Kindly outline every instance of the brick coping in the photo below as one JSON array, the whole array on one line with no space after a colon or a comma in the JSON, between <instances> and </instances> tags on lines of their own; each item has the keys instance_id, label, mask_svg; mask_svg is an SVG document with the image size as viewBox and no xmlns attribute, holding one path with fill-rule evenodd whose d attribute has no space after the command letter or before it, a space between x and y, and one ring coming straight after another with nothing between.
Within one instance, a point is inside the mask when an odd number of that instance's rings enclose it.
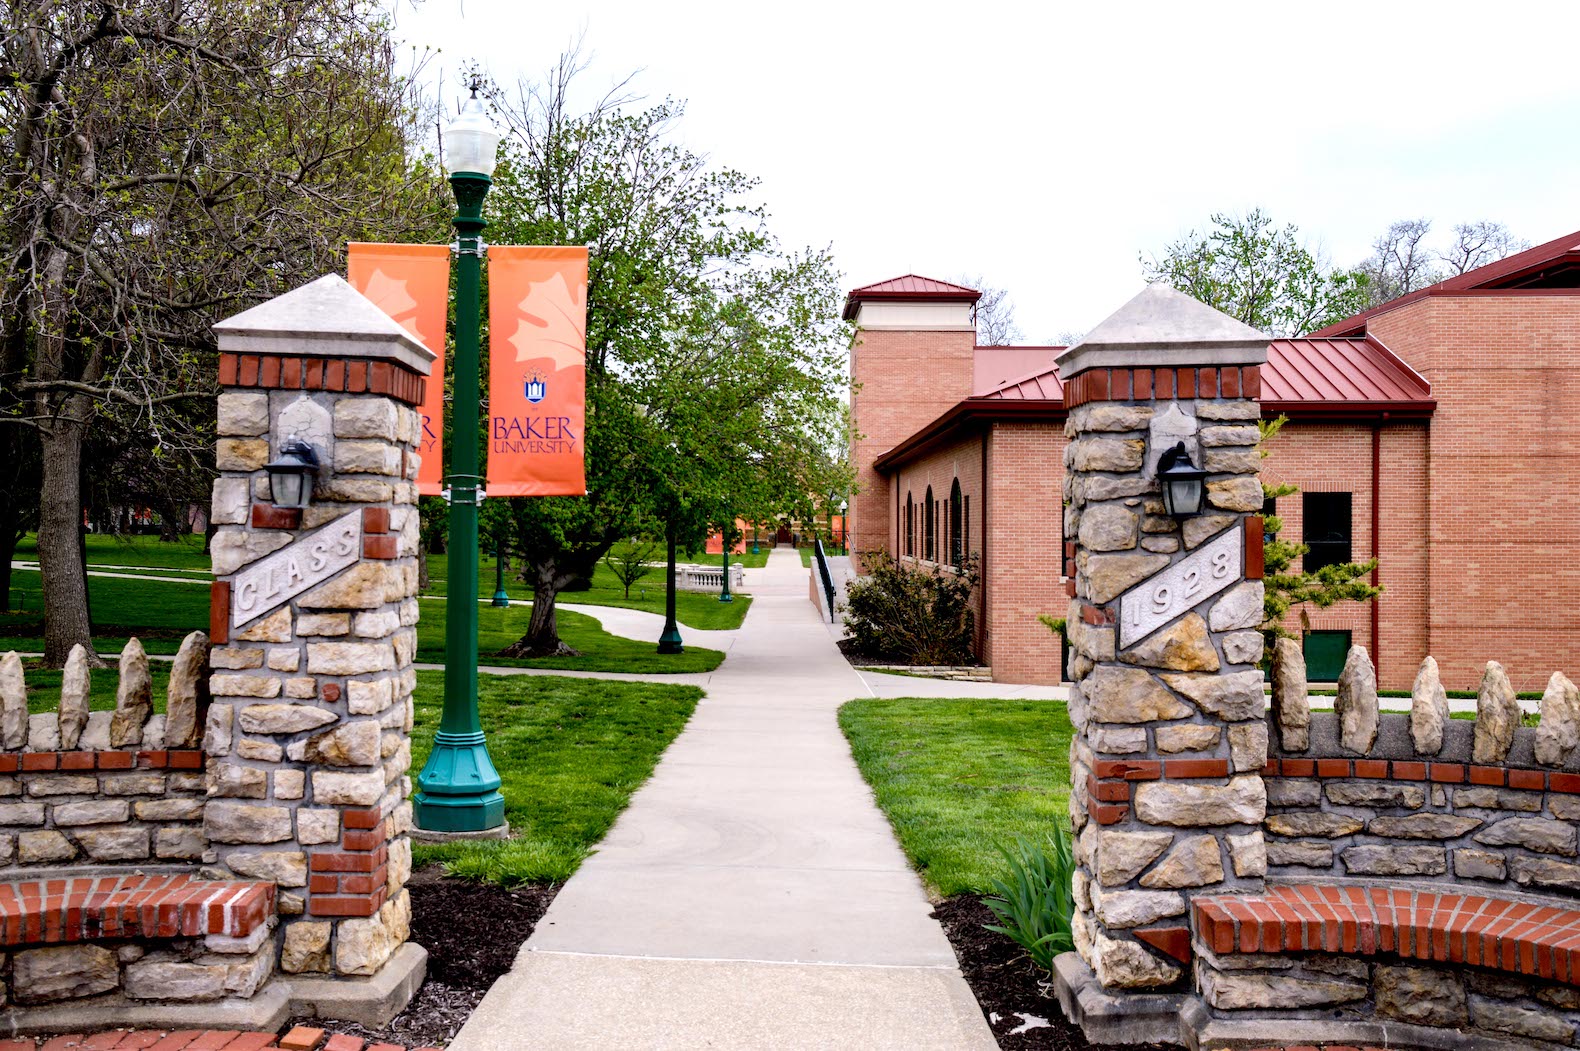
<instances>
[{"instance_id":1,"label":"brick coping","mask_svg":"<svg viewBox=\"0 0 1580 1051\"><path fill-rule=\"evenodd\" d=\"M1563 794L1580 794L1580 773L1551 770L1478 765L1458 762L1414 761L1372 759L1283 757L1270 759L1261 771L1264 777L1307 778L1356 778L1500 787L1533 791L1548 791Z\"/></svg>"},{"instance_id":2,"label":"brick coping","mask_svg":"<svg viewBox=\"0 0 1580 1051\"><path fill-rule=\"evenodd\" d=\"M203 770L205 753L197 749L165 750L134 750L106 749L99 750L47 751L0 753L0 774L45 772L110 771L144 769Z\"/></svg>"},{"instance_id":3,"label":"brick coping","mask_svg":"<svg viewBox=\"0 0 1580 1051\"><path fill-rule=\"evenodd\" d=\"M363 1051L365 1044L368 1051L408 1051L403 1045L384 1043L367 1044L363 1039L345 1034L326 1035L326 1030L297 1025L285 1033L202 1030L112 1030L91 1034L70 1034L38 1039L26 1038L0 1040L0 1051L262 1051L268 1047L287 1051ZM428 1046L411 1051L439 1051Z\"/></svg>"},{"instance_id":4,"label":"brick coping","mask_svg":"<svg viewBox=\"0 0 1580 1051\"><path fill-rule=\"evenodd\" d=\"M1478 893L1443 892L1376 885L1288 884L1268 887L1266 894L1202 896L1191 902L1198 941L1214 953L1247 953L1324 952L1366 956L1387 953L1410 959L1488 968L1580 986L1580 910Z\"/></svg>"},{"instance_id":5,"label":"brick coping","mask_svg":"<svg viewBox=\"0 0 1580 1051\"><path fill-rule=\"evenodd\" d=\"M274 914L276 885L267 881L203 880L189 874L139 874L48 877L0 883L0 945L7 947L72 943L105 938L155 938L198 937L213 934L247 938Z\"/></svg>"}]
</instances>

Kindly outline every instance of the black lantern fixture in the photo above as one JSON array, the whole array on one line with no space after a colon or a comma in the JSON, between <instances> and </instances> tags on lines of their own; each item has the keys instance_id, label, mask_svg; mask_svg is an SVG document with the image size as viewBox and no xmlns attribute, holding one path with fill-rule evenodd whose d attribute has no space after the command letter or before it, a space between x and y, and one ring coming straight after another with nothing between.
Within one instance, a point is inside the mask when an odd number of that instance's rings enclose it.
<instances>
[{"instance_id":1,"label":"black lantern fixture","mask_svg":"<svg viewBox=\"0 0 1580 1051\"><path fill-rule=\"evenodd\" d=\"M1181 519L1199 514L1203 506L1206 472L1193 465L1185 445L1182 440L1173 448L1164 452L1159 460L1157 473L1166 510L1173 517Z\"/></svg>"},{"instance_id":2,"label":"black lantern fixture","mask_svg":"<svg viewBox=\"0 0 1580 1051\"><path fill-rule=\"evenodd\" d=\"M292 438L283 444L278 458L265 466L269 476L273 505L282 508L305 508L309 504L319 462L314 450L306 442Z\"/></svg>"}]
</instances>

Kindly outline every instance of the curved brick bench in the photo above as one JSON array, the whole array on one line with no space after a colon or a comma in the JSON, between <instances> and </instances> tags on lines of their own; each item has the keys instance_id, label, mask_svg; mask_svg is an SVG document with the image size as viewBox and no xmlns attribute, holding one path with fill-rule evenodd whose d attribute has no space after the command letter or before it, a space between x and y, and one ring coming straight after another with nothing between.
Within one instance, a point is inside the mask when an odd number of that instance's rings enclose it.
<instances>
[{"instance_id":1,"label":"curved brick bench","mask_svg":"<svg viewBox=\"0 0 1580 1051\"><path fill-rule=\"evenodd\" d=\"M1580 986L1580 910L1471 893L1437 892L1379 886L1291 885L1269 886L1265 894L1205 896L1193 900L1196 936L1201 945L1217 954L1319 952L1364 956L1393 953L1401 958L1495 969Z\"/></svg>"},{"instance_id":2,"label":"curved brick bench","mask_svg":"<svg viewBox=\"0 0 1580 1051\"><path fill-rule=\"evenodd\" d=\"M160 875L132 874L51 878L0 883L0 943L7 947L73 943L99 939L200 937L212 934L245 939L265 924L276 909L274 882L201 880L189 874Z\"/></svg>"}]
</instances>

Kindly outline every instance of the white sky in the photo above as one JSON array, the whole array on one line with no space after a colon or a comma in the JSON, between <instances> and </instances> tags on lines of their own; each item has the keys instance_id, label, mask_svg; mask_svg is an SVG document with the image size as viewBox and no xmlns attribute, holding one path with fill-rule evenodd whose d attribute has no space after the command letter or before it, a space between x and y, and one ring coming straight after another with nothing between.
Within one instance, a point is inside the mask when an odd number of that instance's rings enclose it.
<instances>
[{"instance_id":1,"label":"white sky","mask_svg":"<svg viewBox=\"0 0 1580 1051\"><path fill-rule=\"evenodd\" d=\"M1093 326L1142 287L1138 253L1152 253L1217 212L1262 207L1342 264L1356 264L1392 220L1424 216L1435 220L1434 239L1462 220L1494 219L1534 244L1580 229L1580 80L1573 72L1580 3L1361 2L1285 3L889 3L612 2L547 4L506 0L397 0L397 33L409 43L441 49L429 68L446 76L442 97L454 107L461 63L474 58L502 83L539 75L581 33L592 62L582 84L590 97L635 71L633 89L652 100L670 96L689 102L679 138L715 161L758 176L774 230L787 245L831 245L848 288L912 272L938 277L974 272L1009 290L1028 343Z\"/></svg>"}]
</instances>

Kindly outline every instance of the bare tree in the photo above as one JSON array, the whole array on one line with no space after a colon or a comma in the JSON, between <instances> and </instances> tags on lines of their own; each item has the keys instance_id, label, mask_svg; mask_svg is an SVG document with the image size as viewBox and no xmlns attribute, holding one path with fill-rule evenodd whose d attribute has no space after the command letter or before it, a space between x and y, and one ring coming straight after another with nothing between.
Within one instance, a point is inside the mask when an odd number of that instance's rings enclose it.
<instances>
[{"instance_id":1,"label":"bare tree","mask_svg":"<svg viewBox=\"0 0 1580 1051\"><path fill-rule=\"evenodd\" d=\"M0 180L7 194L0 224L0 390L0 426L31 430L41 449L38 549L45 593L45 661L57 665L91 634L79 532L83 511L82 475L87 438L110 417L149 438L155 458L207 459L207 439L180 426L197 415L164 410L214 393L214 348L208 327L217 319L333 268L348 239L399 240L424 226L429 236L443 230L438 178L408 163L421 130L411 80L398 75L386 16L360 0L170 0L156 4L85 0L14 0L0 8Z\"/></svg>"},{"instance_id":2,"label":"bare tree","mask_svg":"<svg viewBox=\"0 0 1580 1051\"><path fill-rule=\"evenodd\" d=\"M1434 283L1443 276L1435 266L1436 256L1423 243L1431 228L1430 220L1421 218L1394 222L1373 244L1373 253L1359 268L1368 278L1367 291L1370 305L1379 305Z\"/></svg>"},{"instance_id":3,"label":"bare tree","mask_svg":"<svg viewBox=\"0 0 1580 1051\"><path fill-rule=\"evenodd\" d=\"M1457 224L1454 228L1455 239L1452 245L1438 257L1452 274L1462 274L1529 248L1530 243L1514 237L1504 224L1490 221Z\"/></svg>"},{"instance_id":4,"label":"bare tree","mask_svg":"<svg viewBox=\"0 0 1580 1051\"><path fill-rule=\"evenodd\" d=\"M1024 338L1024 333L1015 321L1015 308L1007 290L991 284L980 274L970 275L958 275L947 280L952 283L978 290L982 294L975 307L975 319L977 330L977 344L984 346L1004 346L1012 344Z\"/></svg>"}]
</instances>

